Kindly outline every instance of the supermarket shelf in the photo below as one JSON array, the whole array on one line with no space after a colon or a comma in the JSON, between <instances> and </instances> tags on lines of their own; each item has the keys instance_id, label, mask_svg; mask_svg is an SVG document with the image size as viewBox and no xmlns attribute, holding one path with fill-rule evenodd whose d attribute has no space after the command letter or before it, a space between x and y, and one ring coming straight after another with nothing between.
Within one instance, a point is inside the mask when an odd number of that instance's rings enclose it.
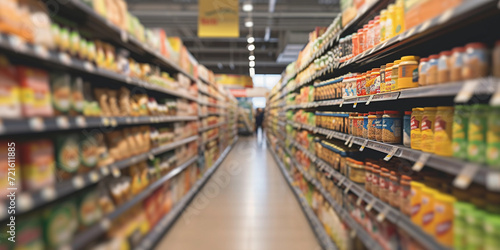
<instances>
[{"instance_id":1,"label":"supermarket shelf","mask_svg":"<svg viewBox=\"0 0 500 250\"><path fill-rule=\"evenodd\" d=\"M220 137L219 133L218 135L212 137L202 142L202 145L204 145L212 141L216 140Z\"/></svg>"},{"instance_id":2,"label":"supermarket shelf","mask_svg":"<svg viewBox=\"0 0 500 250\"><path fill-rule=\"evenodd\" d=\"M104 217L101 222L93 226L78 234L75 238L72 243L72 249L83 249L86 245L102 235L106 233L110 226L111 222L137 204L141 202L152 194L156 190L163 185L166 181L171 179L183 171L192 164L198 160L198 156L195 156L186 162L178 166L173 169L167 174L148 186L141 192L136 195L130 200L126 202L118 207L112 212Z\"/></svg>"},{"instance_id":3,"label":"supermarket shelf","mask_svg":"<svg viewBox=\"0 0 500 250\"><path fill-rule=\"evenodd\" d=\"M188 138L152 149L150 152L134 156L130 158L101 167L88 173L78 175L69 180L54 184L53 186L49 186L37 191L19 194L17 202L17 207L16 214L19 215L32 210L46 205L53 201L58 200L94 184L98 182L102 179L111 174L114 176L120 176L120 170L128 167L141 161L147 160L155 155L169 151L183 145L197 140L199 136L193 136ZM7 218L7 211L5 210L8 206L8 202L4 201L6 206L0 206L0 221Z\"/></svg>"},{"instance_id":4,"label":"supermarket shelf","mask_svg":"<svg viewBox=\"0 0 500 250\"><path fill-rule=\"evenodd\" d=\"M334 209L339 217L352 229L354 234L357 235L367 248L372 249L382 250L383 248L377 241L373 239L363 227L355 221L351 215L334 200L317 179L313 177L303 169L303 167L292 157L291 158L292 162L299 171L304 176L306 180L315 186L316 188L322 195L330 204ZM285 151L291 156L293 155L285 147ZM303 147L299 149L304 150Z\"/></svg>"},{"instance_id":5,"label":"supermarket shelf","mask_svg":"<svg viewBox=\"0 0 500 250\"><path fill-rule=\"evenodd\" d=\"M92 63L75 58L70 57L68 54L60 52L48 51L40 47L18 42L20 41L14 37L2 34L0 34L0 52L1 50L12 52L17 56L19 56L34 60L42 64L50 64L50 65L66 69L73 70L119 82L124 85L127 85L133 87L140 87L145 89L162 93L194 101L197 101L197 98L186 93L166 88L137 79L104 69L98 68ZM71 1L76 2L77 0Z\"/></svg>"},{"instance_id":6,"label":"supermarket shelf","mask_svg":"<svg viewBox=\"0 0 500 250\"><path fill-rule=\"evenodd\" d=\"M500 189L497 179L500 177L500 171L486 166L464 161L459 159L430 154L400 145L390 144L371 140L346 134L331 130L292 122L288 122L295 127L301 129L306 129L315 133L323 134L329 138L334 138L345 141L352 140L353 144L362 145L373 150L388 154L392 157L396 157L401 158L415 162L419 162L424 165L452 175L456 175L456 180L466 178L466 185L459 181L456 186L463 189L467 188L471 181L486 186L486 188L492 191L499 191ZM471 169L477 169L473 172L473 176L466 176ZM423 157L426 161L422 160Z\"/></svg>"},{"instance_id":7,"label":"supermarket shelf","mask_svg":"<svg viewBox=\"0 0 500 250\"><path fill-rule=\"evenodd\" d=\"M225 115L225 113L219 112L212 113L210 112L209 111L208 116L221 116Z\"/></svg>"},{"instance_id":8,"label":"supermarket shelf","mask_svg":"<svg viewBox=\"0 0 500 250\"><path fill-rule=\"evenodd\" d=\"M293 185L293 181L289 174L283 165L282 161L278 159L277 155L271 145L269 141L266 136L267 146L270 150L272 155L281 171L288 184L292 190L296 197L301 207L317 237L319 242L323 249L338 249L326 232L322 224L314 213L310 206L307 203L304 197L302 196L300 191Z\"/></svg>"},{"instance_id":9,"label":"supermarket shelf","mask_svg":"<svg viewBox=\"0 0 500 250\"><path fill-rule=\"evenodd\" d=\"M193 121L198 120L198 116L154 116L132 117L96 117L74 116L59 116L45 118L39 117L24 119L6 119L0 120L0 135L8 135L21 134L25 135L30 133L49 132L67 130L81 129L101 127L114 127L128 125L148 124L185 121Z\"/></svg>"},{"instance_id":10,"label":"supermarket shelf","mask_svg":"<svg viewBox=\"0 0 500 250\"><path fill-rule=\"evenodd\" d=\"M203 132L211 129L219 127L227 123L225 122L221 122L223 123L220 123L209 126L202 128L199 129L199 132Z\"/></svg>"},{"instance_id":11,"label":"supermarket shelf","mask_svg":"<svg viewBox=\"0 0 500 250\"><path fill-rule=\"evenodd\" d=\"M307 150L301 145L295 141L291 140L293 145L300 150L307 156L323 171L327 173L347 189L355 194L363 200L366 204L370 204L371 209L375 209L383 219L387 219L396 225L402 228L414 239L422 244L427 249L447 249L443 246L432 237L424 232L420 227L416 225L405 215L398 210L393 208L393 207L377 198L365 190L363 186L354 182L347 178L324 161ZM291 160L297 165L294 159Z\"/></svg>"},{"instance_id":12,"label":"supermarket shelf","mask_svg":"<svg viewBox=\"0 0 500 250\"><path fill-rule=\"evenodd\" d=\"M110 39L135 53L152 59L157 63L165 67L180 73L188 77L193 81L197 81L194 77L183 70L175 63L158 52L151 49L148 45L143 43L134 37L128 34L127 31L123 30L112 23L107 19L98 14L90 7L81 0L70 0L65 2L65 4L61 5L61 11L65 12L69 15L84 15L87 23L93 27L97 27L101 34L105 34Z\"/></svg>"},{"instance_id":13,"label":"supermarket shelf","mask_svg":"<svg viewBox=\"0 0 500 250\"><path fill-rule=\"evenodd\" d=\"M237 142L237 138L234 143L225 149L222 154L219 158L209 170L207 170L201 179L196 182L188 193L180 200L174 206L170 212L166 215L156 224L155 228L150 231L142 240L136 249L140 250L144 250L153 249L154 247L169 229L173 226L177 219L178 219L185 209L211 176L218 168L234 146Z\"/></svg>"}]
</instances>

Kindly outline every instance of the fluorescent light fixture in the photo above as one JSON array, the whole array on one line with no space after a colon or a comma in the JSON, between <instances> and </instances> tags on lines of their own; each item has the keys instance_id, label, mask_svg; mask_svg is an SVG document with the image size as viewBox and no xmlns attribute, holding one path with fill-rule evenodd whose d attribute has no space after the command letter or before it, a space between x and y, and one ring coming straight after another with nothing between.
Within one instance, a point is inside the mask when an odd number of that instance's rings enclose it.
<instances>
[{"instance_id":1,"label":"fluorescent light fixture","mask_svg":"<svg viewBox=\"0 0 500 250\"><path fill-rule=\"evenodd\" d=\"M251 44L249 45L248 46L248 50L250 51L254 51L255 49L255 45Z\"/></svg>"},{"instance_id":2,"label":"fluorescent light fixture","mask_svg":"<svg viewBox=\"0 0 500 250\"><path fill-rule=\"evenodd\" d=\"M252 11L253 9L253 5L250 3L244 3L243 6L243 11L248 12Z\"/></svg>"},{"instance_id":3,"label":"fluorescent light fixture","mask_svg":"<svg viewBox=\"0 0 500 250\"><path fill-rule=\"evenodd\" d=\"M247 38L247 41L249 44L254 43L255 39L253 36L251 36Z\"/></svg>"},{"instance_id":4,"label":"fluorescent light fixture","mask_svg":"<svg viewBox=\"0 0 500 250\"><path fill-rule=\"evenodd\" d=\"M245 27L249 28L253 27L254 24L252 20L246 20L245 23Z\"/></svg>"},{"instance_id":5,"label":"fluorescent light fixture","mask_svg":"<svg viewBox=\"0 0 500 250\"><path fill-rule=\"evenodd\" d=\"M255 68L255 61L249 61L249 66L253 68L254 66Z\"/></svg>"},{"instance_id":6,"label":"fluorescent light fixture","mask_svg":"<svg viewBox=\"0 0 500 250\"><path fill-rule=\"evenodd\" d=\"M250 68L249 71L251 77L255 76L255 68Z\"/></svg>"},{"instance_id":7,"label":"fluorescent light fixture","mask_svg":"<svg viewBox=\"0 0 500 250\"><path fill-rule=\"evenodd\" d=\"M255 60L255 56L254 55L250 55L249 58L250 61L254 61Z\"/></svg>"}]
</instances>

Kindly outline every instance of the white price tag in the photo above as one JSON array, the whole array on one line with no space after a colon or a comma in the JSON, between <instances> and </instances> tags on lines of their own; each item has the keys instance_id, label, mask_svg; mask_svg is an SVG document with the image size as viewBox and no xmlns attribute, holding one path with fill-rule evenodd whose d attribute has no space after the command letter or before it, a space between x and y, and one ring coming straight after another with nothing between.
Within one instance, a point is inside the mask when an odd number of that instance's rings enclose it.
<instances>
[{"instance_id":1,"label":"white price tag","mask_svg":"<svg viewBox=\"0 0 500 250\"><path fill-rule=\"evenodd\" d=\"M393 147L386 157L384 159L385 161L389 161L396 153L398 149L398 147L397 146L393 146Z\"/></svg>"},{"instance_id":2,"label":"white price tag","mask_svg":"<svg viewBox=\"0 0 500 250\"><path fill-rule=\"evenodd\" d=\"M31 129L31 130L36 131L43 131L45 128L44 122L42 118L38 117L34 117L29 120L29 125Z\"/></svg>"},{"instance_id":3,"label":"white price tag","mask_svg":"<svg viewBox=\"0 0 500 250\"><path fill-rule=\"evenodd\" d=\"M45 201L51 201L55 199L56 195L56 191L54 187L52 186L50 186L43 189L41 194Z\"/></svg>"},{"instance_id":4,"label":"white price tag","mask_svg":"<svg viewBox=\"0 0 500 250\"><path fill-rule=\"evenodd\" d=\"M373 100L374 96L375 95L370 95L370 96L366 103L365 104L365 105L369 105L372 100Z\"/></svg>"},{"instance_id":5,"label":"white price tag","mask_svg":"<svg viewBox=\"0 0 500 250\"><path fill-rule=\"evenodd\" d=\"M423 167L424 167L430 156L430 154L428 153L422 153L418 159L414 164L412 168L413 171L420 172Z\"/></svg>"},{"instance_id":6,"label":"white price tag","mask_svg":"<svg viewBox=\"0 0 500 250\"><path fill-rule=\"evenodd\" d=\"M121 173L119 169L115 167L113 167L112 170L112 175L116 178L120 177L121 175Z\"/></svg>"},{"instance_id":7,"label":"white price tag","mask_svg":"<svg viewBox=\"0 0 500 250\"><path fill-rule=\"evenodd\" d=\"M353 137L354 136L350 135L345 142L344 146L345 145L348 145L349 143L353 138Z\"/></svg>"},{"instance_id":8,"label":"white price tag","mask_svg":"<svg viewBox=\"0 0 500 250\"><path fill-rule=\"evenodd\" d=\"M113 127L117 127L118 124L117 123L116 119L112 118L111 120L110 118L110 125Z\"/></svg>"},{"instance_id":9,"label":"white price tag","mask_svg":"<svg viewBox=\"0 0 500 250\"><path fill-rule=\"evenodd\" d=\"M346 178L344 177L342 177L339 181L337 185L340 187L341 187L344 182ZM332 173L329 174L334 175Z\"/></svg>"},{"instance_id":10,"label":"white price tag","mask_svg":"<svg viewBox=\"0 0 500 250\"><path fill-rule=\"evenodd\" d=\"M16 36L12 35L13 36L8 36L8 40L10 45L15 51L22 52L26 52L28 48L25 41L20 38Z\"/></svg>"},{"instance_id":11,"label":"white price tag","mask_svg":"<svg viewBox=\"0 0 500 250\"><path fill-rule=\"evenodd\" d=\"M353 185L352 182L349 182L346 187L344 191L344 194L349 194L347 193L351 190L350 189L352 186Z\"/></svg>"},{"instance_id":12,"label":"white price tag","mask_svg":"<svg viewBox=\"0 0 500 250\"><path fill-rule=\"evenodd\" d=\"M352 139L351 139L349 144L348 147L351 148L352 147L355 140L354 138Z\"/></svg>"},{"instance_id":13,"label":"white price tag","mask_svg":"<svg viewBox=\"0 0 500 250\"><path fill-rule=\"evenodd\" d=\"M421 33L428 29L430 27L431 21L432 20L429 20L425 22L420 28L418 32Z\"/></svg>"},{"instance_id":14,"label":"white price tag","mask_svg":"<svg viewBox=\"0 0 500 250\"><path fill-rule=\"evenodd\" d=\"M31 209L33 206L33 201L32 196L26 193L22 193L21 195L20 193L18 200L17 205L18 203L19 210L24 211Z\"/></svg>"},{"instance_id":15,"label":"white price tag","mask_svg":"<svg viewBox=\"0 0 500 250\"><path fill-rule=\"evenodd\" d=\"M356 108L357 106L357 102L358 104L357 99L353 105L353 108Z\"/></svg>"},{"instance_id":16,"label":"white price tag","mask_svg":"<svg viewBox=\"0 0 500 250\"><path fill-rule=\"evenodd\" d=\"M109 168L107 167L102 167L100 170L102 175L105 176L109 175Z\"/></svg>"},{"instance_id":17,"label":"white price tag","mask_svg":"<svg viewBox=\"0 0 500 250\"><path fill-rule=\"evenodd\" d=\"M101 220L100 225L102 229L107 230L110 228L111 224L110 220L107 218L105 218Z\"/></svg>"},{"instance_id":18,"label":"white price tag","mask_svg":"<svg viewBox=\"0 0 500 250\"><path fill-rule=\"evenodd\" d=\"M450 9L445 12L446 13L441 14L440 19L439 17L438 23L441 24L448 21L453 15L453 9Z\"/></svg>"},{"instance_id":19,"label":"white price tag","mask_svg":"<svg viewBox=\"0 0 500 250\"><path fill-rule=\"evenodd\" d=\"M47 59L50 55L49 51L43 46L39 45L35 45L34 48L34 50L35 54L36 54L41 57L45 59Z\"/></svg>"},{"instance_id":20,"label":"white price tag","mask_svg":"<svg viewBox=\"0 0 500 250\"><path fill-rule=\"evenodd\" d=\"M488 190L497 192L500 191L500 172L488 172L486 176L486 186Z\"/></svg>"},{"instance_id":21,"label":"white price tag","mask_svg":"<svg viewBox=\"0 0 500 250\"><path fill-rule=\"evenodd\" d=\"M71 126L70 125L68 118L64 116L59 116L61 117L57 117L56 122L58 127L62 129L67 129Z\"/></svg>"},{"instance_id":22,"label":"white price tag","mask_svg":"<svg viewBox=\"0 0 500 250\"><path fill-rule=\"evenodd\" d=\"M367 205L365 209L367 212L371 211L371 210L373 207L376 201L375 197L374 199L371 200Z\"/></svg>"},{"instance_id":23,"label":"white price tag","mask_svg":"<svg viewBox=\"0 0 500 250\"><path fill-rule=\"evenodd\" d=\"M60 52L58 57L61 63L67 66L69 66L72 62L71 58L67 53L61 52Z\"/></svg>"},{"instance_id":24,"label":"white price tag","mask_svg":"<svg viewBox=\"0 0 500 250\"><path fill-rule=\"evenodd\" d=\"M454 101L457 103L465 103L469 101L473 95L475 90L479 84L479 80L469 80L465 82L462 88L455 98Z\"/></svg>"},{"instance_id":25,"label":"white price tag","mask_svg":"<svg viewBox=\"0 0 500 250\"><path fill-rule=\"evenodd\" d=\"M360 151L364 151L365 147L367 146L368 140L364 140L364 141L361 146L359 150Z\"/></svg>"},{"instance_id":26,"label":"white price tag","mask_svg":"<svg viewBox=\"0 0 500 250\"><path fill-rule=\"evenodd\" d=\"M93 64L87 61L88 62L84 62L84 64L83 64L86 71L87 69L87 71L92 73L95 72L95 69L93 65Z\"/></svg>"},{"instance_id":27,"label":"white price tag","mask_svg":"<svg viewBox=\"0 0 500 250\"><path fill-rule=\"evenodd\" d=\"M121 40L126 43L127 41L128 43L128 35L126 31L122 30L121 29L120 34Z\"/></svg>"},{"instance_id":28,"label":"white price tag","mask_svg":"<svg viewBox=\"0 0 500 250\"><path fill-rule=\"evenodd\" d=\"M363 200L365 193L366 192L362 192L360 196L358 198L356 202L356 205L359 206L360 206Z\"/></svg>"},{"instance_id":29,"label":"white price tag","mask_svg":"<svg viewBox=\"0 0 500 250\"><path fill-rule=\"evenodd\" d=\"M390 208L388 207L390 206L384 206L384 207L381 212L377 215L377 218L376 218L379 223L383 222L386 217L387 213L388 213Z\"/></svg>"},{"instance_id":30,"label":"white price tag","mask_svg":"<svg viewBox=\"0 0 500 250\"><path fill-rule=\"evenodd\" d=\"M498 80L495 85L496 86L496 90L494 94L491 98L490 101L490 105L493 106L500 106L500 83Z\"/></svg>"},{"instance_id":31,"label":"white price tag","mask_svg":"<svg viewBox=\"0 0 500 250\"><path fill-rule=\"evenodd\" d=\"M470 164L466 164L457 177L454 179L453 184L456 188L464 189L468 188L474 177L480 168L480 166L476 164L468 163Z\"/></svg>"},{"instance_id":32,"label":"white price tag","mask_svg":"<svg viewBox=\"0 0 500 250\"><path fill-rule=\"evenodd\" d=\"M73 185L75 188L76 189L81 189L84 185L84 181L82 177L81 176L77 176L75 177L74 177L72 181Z\"/></svg>"},{"instance_id":33,"label":"white price tag","mask_svg":"<svg viewBox=\"0 0 500 250\"><path fill-rule=\"evenodd\" d=\"M344 102L344 99L341 99L339 105L339 107L342 107Z\"/></svg>"},{"instance_id":34,"label":"white price tag","mask_svg":"<svg viewBox=\"0 0 500 250\"><path fill-rule=\"evenodd\" d=\"M96 183L99 179L99 174L97 172L93 171L89 174L89 179L90 179L92 183Z\"/></svg>"},{"instance_id":35,"label":"white price tag","mask_svg":"<svg viewBox=\"0 0 500 250\"><path fill-rule=\"evenodd\" d=\"M77 126L82 127L86 127L86 121L85 117L81 116L77 116L75 121L76 121Z\"/></svg>"},{"instance_id":36,"label":"white price tag","mask_svg":"<svg viewBox=\"0 0 500 250\"><path fill-rule=\"evenodd\" d=\"M102 118L101 119L101 124L102 124L107 127L108 125L109 127L109 119L105 117L104 117Z\"/></svg>"}]
</instances>

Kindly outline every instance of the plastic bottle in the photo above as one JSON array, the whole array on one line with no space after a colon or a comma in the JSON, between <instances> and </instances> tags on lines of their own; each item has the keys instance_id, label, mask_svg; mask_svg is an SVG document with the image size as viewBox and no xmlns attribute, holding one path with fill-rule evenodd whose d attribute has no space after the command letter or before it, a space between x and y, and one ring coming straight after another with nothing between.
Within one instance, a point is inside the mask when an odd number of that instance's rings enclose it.
<instances>
[{"instance_id":1,"label":"plastic bottle","mask_svg":"<svg viewBox=\"0 0 500 250\"><path fill-rule=\"evenodd\" d=\"M385 29L386 34L385 35L386 39L389 39L393 37L394 36L394 32L395 12L395 8L394 4L390 4L388 7L387 11L387 15L385 24L386 30Z\"/></svg>"},{"instance_id":2,"label":"plastic bottle","mask_svg":"<svg viewBox=\"0 0 500 250\"><path fill-rule=\"evenodd\" d=\"M418 87L418 61L421 59L417 56L405 56L401 58L401 62L399 63L397 88L395 89L401 89Z\"/></svg>"},{"instance_id":3,"label":"plastic bottle","mask_svg":"<svg viewBox=\"0 0 500 250\"><path fill-rule=\"evenodd\" d=\"M393 23L394 29L394 36L397 35L398 35L405 31L405 16L404 1L402 0L397 0L396 3L394 11L395 11L394 20L394 25Z\"/></svg>"},{"instance_id":4,"label":"plastic bottle","mask_svg":"<svg viewBox=\"0 0 500 250\"><path fill-rule=\"evenodd\" d=\"M385 9L380 12L380 42L384 42L387 38L386 37L386 28L387 10Z\"/></svg>"},{"instance_id":5,"label":"plastic bottle","mask_svg":"<svg viewBox=\"0 0 500 250\"><path fill-rule=\"evenodd\" d=\"M402 62L399 60L395 60L392 67L391 82L391 87L390 91L394 91L398 89L398 84L399 68L399 64Z\"/></svg>"}]
</instances>

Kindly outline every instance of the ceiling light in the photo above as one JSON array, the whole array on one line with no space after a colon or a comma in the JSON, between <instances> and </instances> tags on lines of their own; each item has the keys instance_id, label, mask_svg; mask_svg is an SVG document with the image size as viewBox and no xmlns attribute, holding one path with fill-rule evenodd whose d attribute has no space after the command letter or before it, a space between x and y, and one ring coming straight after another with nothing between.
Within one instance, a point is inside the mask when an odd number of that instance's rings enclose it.
<instances>
[{"instance_id":1,"label":"ceiling light","mask_svg":"<svg viewBox=\"0 0 500 250\"><path fill-rule=\"evenodd\" d=\"M253 68L254 66L255 68L255 61L249 61L249 66Z\"/></svg>"},{"instance_id":2,"label":"ceiling light","mask_svg":"<svg viewBox=\"0 0 500 250\"><path fill-rule=\"evenodd\" d=\"M250 51L254 51L255 49L255 45L251 44L249 45L248 46L248 50Z\"/></svg>"},{"instance_id":3,"label":"ceiling light","mask_svg":"<svg viewBox=\"0 0 500 250\"><path fill-rule=\"evenodd\" d=\"M253 5L250 3L244 3L243 6L243 11L248 12L252 11L253 9Z\"/></svg>"},{"instance_id":4,"label":"ceiling light","mask_svg":"<svg viewBox=\"0 0 500 250\"><path fill-rule=\"evenodd\" d=\"M250 61L254 61L255 60L255 56L254 55L250 55L249 58Z\"/></svg>"},{"instance_id":5,"label":"ceiling light","mask_svg":"<svg viewBox=\"0 0 500 250\"><path fill-rule=\"evenodd\" d=\"M255 76L255 68L250 68L249 71L251 77Z\"/></svg>"},{"instance_id":6,"label":"ceiling light","mask_svg":"<svg viewBox=\"0 0 500 250\"><path fill-rule=\"evenodd\" d=\"M249 20L245 21L245 27L249 28L252 27L253 27L253 21Z\"/></svg>"},{"instance_id":7,"label":"ceiling light","mask_svg":"<svg viewBox=\"0 0 500 250\"><path fill-rule=\"evenodd\" d=\"M255 39L253 36L251 36L247 38L247 42L250 43L254 43Z\"/></svg>"}]
</instances>

